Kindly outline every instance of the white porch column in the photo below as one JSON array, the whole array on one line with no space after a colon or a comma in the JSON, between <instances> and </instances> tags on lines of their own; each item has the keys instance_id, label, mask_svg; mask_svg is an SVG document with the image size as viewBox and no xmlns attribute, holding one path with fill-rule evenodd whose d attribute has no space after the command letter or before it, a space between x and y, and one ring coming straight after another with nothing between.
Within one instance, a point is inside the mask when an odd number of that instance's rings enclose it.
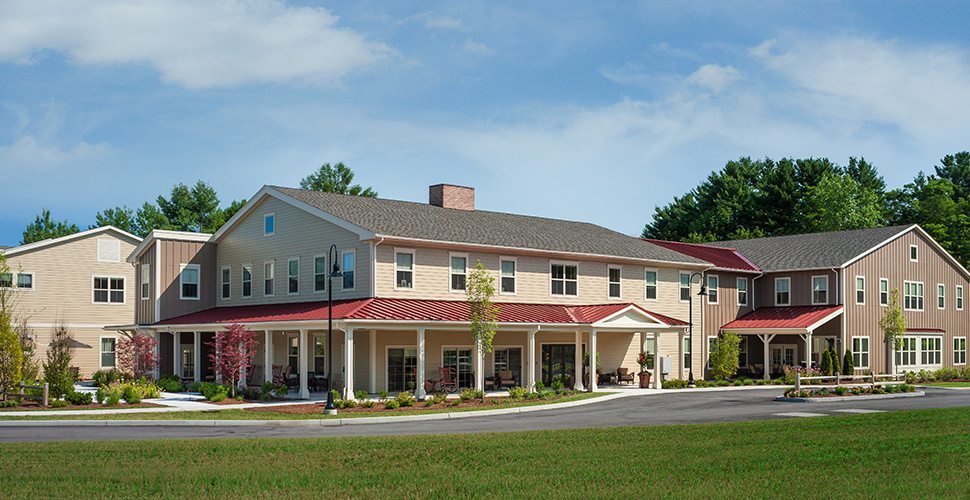
<instances>
[{"instance_id":1,"label":"white porch column","mask_svg":"<svg viewBox=\"0 0 970 500\"><path fill-rule=\"evenodd\" d=\"M654 343L654 371L652 383L653 389L661 389L662 387L661 379L662 375L662 363L659 340L659 332L655 330L652 334Z\"/></svg>"},{"instance_id":2,"label":"white porch column","mask_svg":"<svg viewBox=\"0 0 970 500\"><path fill-rule=\"evenodd\" d=\"M354 399L354 332L353 328L347 328L345 331L344 354L344 364L345 376L344 399Z\"/></svg>"},{"instance_id":3,"label":"white porch column","mask_svg":"<svg viewBox=\"0 0 970 500\"><path fill-rule=\"evenodd\" d=\"M273 338L271 330L264 330L264 382L273 383Z\"/></svg>"},{"instance_id":4,"label":"white porch column","mask_svg":"<svg viewBox=\"0 0 970 500\"><path fill-rule=\"evenodd\" d=\"M684 342L685 337L685 333L681 330L678 335L678 358L675 365L679 367L679 379L684 379L684 372L690 368L684 364L685 355ZM693 362L693 358L691 354L691 363Z\"/></svg>"},{"instance_id":5,"label":"white porch column","mask_svg":"<svg viewBox=\"0 0 970 500\"><path fill-rule=\"evenodd\" d=\"M309 399L308 377L307 348L307 330L302 328L299 332L298 362L299 380L299 393L301 399Z\"/></svg>"},{"instance_id":6,"label":"white porch column","mask_svg":"<svg viewBox=\"0 0 970 500\"><path fill-rule=\"evenodd\" d=\"M376 330L370 330L369 335L369 382L368 387L369 393L373 394L377 393L377 387L376 383L377 375L377 367L376 362L377 358L376 354L377 350L376 345Z\"/></svg>"},{"instance_id":7,"label":"white porch column","mask_svg":"<svg viewBox=\"0 0 970 500\"><path fill-rule=\"evenodd\" d=\"M475 390L484 390L483 361L482 359L483 355L481 341L476 340L474 348L473 369Z\"/></svg>"},{"instance_id":8,"label":"white porch column","mask_svg":"<svg viewBox=\"0 0 970 500\"><path fill-rule=\"evenodd\" d=\"M181 379L182 373L181 344L181 333L177 332L172 332L173 340L173 374Z\"/></svg>"},{"instance_id":9,"label":"white porch column","mask_svg":"<svg viewBox=\"0 0 970 500\"><path fill-rule=\"evenodd\" d=\"M582 343L582 332L576 330L575 335L575 347L574 364L575 368L574 383L574 389L578 391L585 391L582 376L583 366Z\"/></svg>"},{"instance_id":10,"label":"white porch column","mask_svg":"<svg viewBox=\"0 0 970 500\"><path fill-rule=\"evenodd\" d=\"M424 386L424 381L426 380L425 367L425 328L419 328L417 332L417 364L416 397L421 400L425 399L426 393Z\"/></svg>"},{"instance_id":11,"label":"white porch column","mask_svg":"<svg viewBox=\"0 0 970 500\"><path fill-rule=\"evenodd\" d=\"M201 382L202 374L202 355L201 332L197 331L193 331L193 347L194 369L194 382Z\"/></svg>"},{"instance_id":12,"label":"white porch column","mask_svg":"<svg viewBox=\"0 0 970 500\"><path fill-rule=\"evenodd\" d=\"M590 351L589 375L590 373L589 391L594 393L597 389L597 374L596 370L597 338L597 330L592 330L590 334Z\"/></svg>"},{"instance_id":13,"label":"white porch column","mask_svg":"<svg viewBox=\"0 0 970 500\"><path fill-rule=\"evenodd\" d=\"M153 367L152 374L153 378L157 380L160 376L160 369L161 351L160 347L161 333L156 331L153 335L155 342L154 353L155 359L160 362ZM135 330L132 335L136 335L139 333Z\"/></svg>"},{"instance_id":14,"label":"white porch column","mask_svg":"<svg viewBox=\"0 0 970 500\"><path fill-rule=\"evenodd\" d=\"M811 346L812 342L812 333L810 332L802 336L805 341L805 364L806 368L811 368L811 361L812 350Z\"/></svg>"},{"instance_id":15,"label":"white porch column","mask_svg":"<svg viewBox=\"0 0 970 500\"><path fill-rule=\"evenodd\" d=\"M527 334L527 342L526 365L525 382L527 390L532 391L535 389L535 345L537 330L530 330Z\"/></svg>"}]
</instances>

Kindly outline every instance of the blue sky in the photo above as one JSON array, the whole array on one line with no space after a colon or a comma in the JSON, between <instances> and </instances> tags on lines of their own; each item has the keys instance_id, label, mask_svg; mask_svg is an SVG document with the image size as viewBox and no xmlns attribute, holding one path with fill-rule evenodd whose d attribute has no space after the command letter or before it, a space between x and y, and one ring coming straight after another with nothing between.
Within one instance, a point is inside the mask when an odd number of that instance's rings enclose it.
<instances>
[{"instance_id":1,"label":"blue sky","mask_svg":"<svg viewBox=\"0 0 970 500\"><path fill-rule=\"evenodd\" d=\"M963 2L528 2L378 2L176 1L10 0L0 4L0 169L5 204L0 214L0 243L18 243L23 228L43 207L86 228L98 210L115 205L137 206L181 182L208 181L225 200L249 197L265 184L293 185L323 162L345 162L384 197L426 202L428 185L443 182L475 186L479 208L594 222L637 235L655 207L686 191L726 161L741 156L825 156L844 164L850 155L864 156L880 168L891 186L901 185L948 153L967 149L970 129L970 6Z\"/></svg>"}]
</instances>

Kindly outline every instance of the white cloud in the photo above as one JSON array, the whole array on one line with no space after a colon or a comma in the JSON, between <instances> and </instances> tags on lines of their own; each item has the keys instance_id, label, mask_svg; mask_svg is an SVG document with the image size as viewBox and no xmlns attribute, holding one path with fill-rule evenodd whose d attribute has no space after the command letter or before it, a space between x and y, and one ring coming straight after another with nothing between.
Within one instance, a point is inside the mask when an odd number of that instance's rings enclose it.
<instances>
[{"instance_id":1,"label":"white cloud","mask_svg":"<svg viewBox=\"0 0 970 500\"><path fill-rule=\"evenodd\" d=\"M714 64L705 64L700 67L693 73L686 78L685 82L707 88L715 92L720 92L736 81L742 78L741 73L732 66L722 66Z\"/></svg>"},{"instance_id":2,"label":"white cloud","mask_svg":"<svg viewBox=\"0 0 970 500\"><path fill-rule=\"evenodd\" d=\"M360 34L338 26L338 18L324 8L290 7L277 0L221 0L209 2L174 0L143 2L132 0L97 1L93 0L14 0L3 3L0 10L0 61L31 63L48 50L64 52L74 63L84 65L147 64L159 71L165 81L191 88L227 87L250 83L299 81L315 83L332 83L355 71L369 66L394 53L386 45L368 40Z\"/></svg>"},{"instance_id":3,"label":"white cloud","mask_svg":"<svg viewBox=\"0 0 970 500\"><path fill-rule=\"evenodd\" d=\"M494 50L484 43L478 42L469 38L464 41L462 49L469 54L481 57L488 57L494 54Z\"/></svg>"},{"instance_id":4,"label":"white cloud","mask_svg":"<svg viewBox=\"0 0 970 500\"><path fill-rule=\"evenodd\" d=\"M30 135L26 135L7 145L0 145L0 164L5 169L17 170L22 172L35 174L41 171L47 171L57 167L66 166L70 167L104 158L112 153L109 145L104 143L92 144L81 141L65 148L58 145L44 143L36 137Z\"/></svg>"}]
</instances>

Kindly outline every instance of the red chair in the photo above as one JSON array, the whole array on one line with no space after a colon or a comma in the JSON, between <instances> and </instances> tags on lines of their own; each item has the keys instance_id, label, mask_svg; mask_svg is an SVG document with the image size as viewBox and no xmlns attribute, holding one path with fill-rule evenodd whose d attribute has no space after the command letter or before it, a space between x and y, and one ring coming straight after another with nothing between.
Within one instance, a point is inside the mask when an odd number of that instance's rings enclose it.
<instances>
[{"instance_id":1,"label":"red chair","mask_svg":"<svg viewBox=\"0 0 970 500\"><path fill-rule=\"evenodd\" d=\"M438 384L441 391L454 392L458 390L458 384L453 369L448 367L439 368L440 380Z\"/></svg>"}]
</instances>

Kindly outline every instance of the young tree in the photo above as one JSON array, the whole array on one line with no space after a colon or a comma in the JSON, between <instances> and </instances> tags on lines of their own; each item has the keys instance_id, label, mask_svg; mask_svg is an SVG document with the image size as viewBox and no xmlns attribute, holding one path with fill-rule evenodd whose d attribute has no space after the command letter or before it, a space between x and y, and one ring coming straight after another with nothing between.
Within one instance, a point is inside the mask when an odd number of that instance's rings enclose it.
<instances>
[{"instance_id":1,"label":"young tree","mask_svg":"<svg viewBox=\"0 0 970 500\"><path fill-rule=\"evenodd\" d=\"M8 287L0 287L0 392L6 391L22 380L23 353L20 344L19 338L13 327L14 306L16 298L15 289ZM0 253L0 276L4 276L9 280L11 276L11 272L4 255Z\"/></svg>"},{"instance_id":2,"label":"young tree","mask_svg":"<svg viewBox=\"0 0 970 500\"><path fill-rule=\"evenodd\" d=\"M853 358L852 353L849 349L846 349L843 360L842 369L842 375L854 375L854 362Z\"/></svg>"},{"instance_id":3,"label":"young tree","mask_svg":"<svg viewBox=\"0 0 970 500\"><path fill-rule=\"evenodd\" d=\"M116 348L117 364L120 371L133 378L146 377L151 377L159 362L156 350L158 343L152 336L142 333L136 333L132 335L124 335L118 340Z\"/></svg>"},{"instance_id":4,"label":"young tree","mask_svg":"<svg viewBox=\"0 0 970 500\"><path fill-rule=\"evenodd\" d=\"M212 348L209 357L215 371L223 381L229 383L231 394L235 398L235 388L243 381L243 374L248 372L257 353L258 342L256 333L239 324L231 324L226 329L216 333L213 341L207 344Z\"/></svg>"},{"instance_id":5,"label":"young tree","mask_svg":"<svg viewBox=\"0 0 970 500\"><path fill-rule=\"evenodd\" d=\"M715 342L710 354L710 370L712 375L719 380L724 380L733 377L737 372L739 368L739 359L741 338L736 334L727 332L723 334Z\"/></svg>"},{"instance_id":6,"label":"young tree","mask_svg":"<svg viewBox=\"0 0 970 500\"><path fill-rule=\"evenodd\" d=\"M79 232L78 227L74 224L63 221L55 221L53 220L49 209L42 209L41 214L36 217L34 221L25 228L22 237L21 244L27 244L47 239L65 236Z\"/></svg>"},{"instance_id":7,"label":"young tree","mask_svg":"<svg viewBox=\"0 0 970 500\"><path fill-rule=\"evenodd\" d=\"M887 348L889 352L890 373L895 373L895 352L899 350L902 346L902 339L906 330L906 319L900 306L898 298L899 294L898 289L892 288L890 295L890 301L885 310L884 315L879 322L879 327L882 329Z\"/></svg>"},{"instance_id":8,"label":"young tree","mask_svg":"<svg viewBox=\"0 0 970 500\"><path fill-rule=\"evenodd\" d=\"M479 367L484 366L484 358L486 354L492 351L492 344L497 328L497 322L500 309L491 302L495 294L495 279L479 260L476 265L469 274L466 283L466 296L469 307L469 315L470 329L475 342L479 359ZM481 397L484 402L484 390ZM475 376L481 376L480 372Z\"/></svg>"},{"instance_id":9,"label":"young tree","mask_svg":"<svg viewBox=\"0 0 970 500\"><path fill-rule=\"evenodd\" d=\"M836 375L842 373L842 366L841 359L836 350L832 346L829 350L832 362L832 375Z\"/></svg>"},{"instance_id":10,"label":"young tree","mask_svg":"<svg viewBox=\"0 0 970 500\"><path fill-rule=\"evenodd\" d=\"M36 349L36 338L28 324L27 318L21 317L16 320L14 328L19 338L21 347L22 355L21 375L23 380L32 382L38 379L40 367L34 356Z\"/></svg>"},{"instance_id":11,"label":"young tree","mask_svg":"<svg viewBox=\"0 0 970 500\"><path fill-rule=\"evenodd\" d=\"M827 349L821 353L821 357L820 370L822 375L833 375L833 369L831 351Z\"/></svg>"},{"instance_id":12,"label":"young tree","mask_svg":"<svg viewBox=\"0 0 970 500\"><path fill-rule=\"evenodd\" d=\"M45 363L43 365L44 379L49 385L49 390L51 397L61 397L72 392L75 380L71 368L74 341L72 335L63 323L58 323L53 329L51 342L48 347Z\"/></svg>"},{"instance_id":13,"label":"young tree","mask_svg":"<svg viewBox=\"0 0 970 500\"><path fill-rule=\"evenodd\" d=\"M334 165L327 163L323 164L319 169L301 180L300 187L304 189L332 193L366 197L377 197L377 192L370 187L364 187L358 184L352 184L355 173L341 162Z\"/></svg>"}]
</instances>

